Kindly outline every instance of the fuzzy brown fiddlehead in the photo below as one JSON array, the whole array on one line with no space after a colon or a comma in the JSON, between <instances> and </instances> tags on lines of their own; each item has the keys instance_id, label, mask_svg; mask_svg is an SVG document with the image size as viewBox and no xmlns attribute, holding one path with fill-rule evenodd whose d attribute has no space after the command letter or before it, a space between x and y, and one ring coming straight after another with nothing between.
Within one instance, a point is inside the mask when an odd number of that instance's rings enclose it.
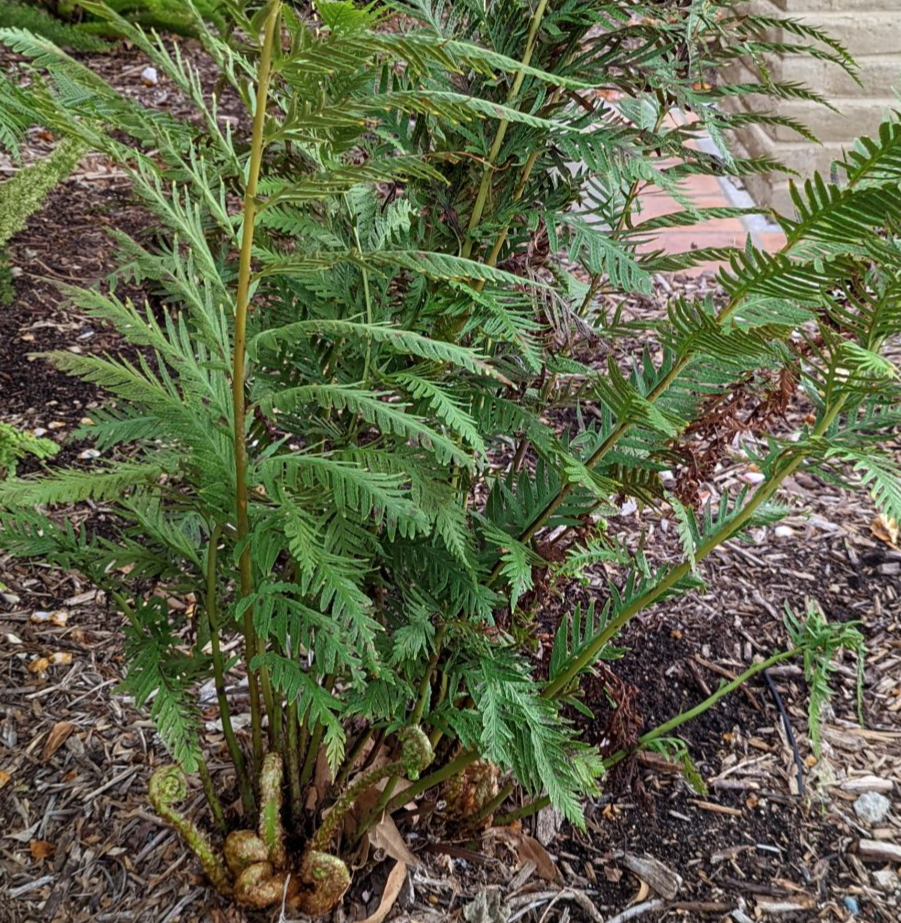
<instances>
[{"instance_id":1,"label":"fuzzy brown fiddlehead","mask_svg":"<svg viewBox=\"0 0 901 923\"><path fill-rule=\"evenodd\" d=\"M284 893L287 901L294 901L300 886L293 877L289 880L287 871L274 869L270 862L264 861L249 865L238 877L234 891L236 902L257 909L263 909L281 901Z\"/></svg>"},{"instance_id":2,"label":"fuzzy brown fiddlehead","mask_svg":"<svg viewBox=\"0 0 901 923\"><path fill-rule=\"evenodd\" d=\"M285 844L285 835L281 817L283 794L283 760L277 752L269 752L264 759L260 779L260 790L261 806L259 824L259 837L265 845L268 853L268 861L277 869L283 869L287 863L287 854Z\"/></svg>"},{"instance_id":3,"label":"fuzzy brown fiddlehead","mask_svg":"<svg viewBox=\"0 0 901 923\"><path fill-rule=\"evenodd\" d=\"M303 858L300 871L300 882L303 888L297 899L297 906L303 912L311 916L317 916L330 912L338 905L351 882L350 872L346 864L337 856L314 849L307 849Z\"/></svg>"},{"instance_id":4,"label":"fuzzy brown fiddlehead","mask_svg":"<svg viewBox=\"0 0 901 923\"><path fill-rule=\"evenodd\" d=\"M487 760L478 760L450 779L444 786L443 797L446 803L445 816L452 821L468 823L482 814L480 822L482 826L490 826L492 813L482 815L483 809L495 799L500 790L499 783L500 771L497 765Z\"/></svg>"},{"instance_id":5,"label":"fuzzy brown fiddlehead","mask_svg":"<svg viewBox=\"0 0 901 923\"><path fill-rule=\"evenodd\" d=\"M173 807L185 799L187 792L187 782L185 774L180 767L171 765L158 768L152 775L148 787L149 800L157 814L178 832L199 861L207 876L217 891L226 896L232 895L232 885L229 873L222 861L216 854L210 842L202 831L191 821Z\"/></svg>"},{"instance_id":6,"label":"fuzzy brown fiddlehead","mask_svg":"<svg viewBox=\"0 0 901 923\"><path fill-rule=\"evenodd\" d=\"M248 867L257 863L270 861L266 845L253 830L235 830L227 836L224 846L225 862L237 878Z\"/></svg>"}]
</instances>

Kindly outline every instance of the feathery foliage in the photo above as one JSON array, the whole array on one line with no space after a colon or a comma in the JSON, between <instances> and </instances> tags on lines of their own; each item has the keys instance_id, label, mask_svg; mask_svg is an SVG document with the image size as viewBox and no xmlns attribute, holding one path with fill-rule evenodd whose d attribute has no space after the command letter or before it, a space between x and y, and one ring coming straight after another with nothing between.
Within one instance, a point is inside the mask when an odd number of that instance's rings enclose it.
<instances>
[{"instance_id":1,"label":"feathery foliage","mask_svg":"<svg viewBox=\"0 0 901 923\"><path fill-rule=\"evenodd\" d=\"M51 16L49 12L31 2L20 2L20 0L6 0L0 11L0 28L13 28L26 30L37 35L43 36L55 44L75 51L86 52L98 52L108 49L107 43L76 25L61 20Z\"/></svg>"},{"instance_id":2,"label":"feathery foliage","mask_svg":"<svg viewBox=\"0 0 901 923\"><path fill-rule=\"evenodd\" d=\"M0 186L0 248L4 247L14 235L24 227L29 217L41 207L47 195L72 172L86 149L79 140L64 139L51 154L31 165L20 168L12 177Z\"/></svg>"},{"instance_id":3,"label":"feathery foliage","mask_svg":"<svg viewBox=\"0 0 901 923\"><path fill-rule=\"evenodd\" d=\"M26 456L31 456L37 459L47 459L58 453L59 446L51 440L18 429L6 423L0 423L0 480L10 476L15 476L18 462Z\"/></svg>"}]
</instances>

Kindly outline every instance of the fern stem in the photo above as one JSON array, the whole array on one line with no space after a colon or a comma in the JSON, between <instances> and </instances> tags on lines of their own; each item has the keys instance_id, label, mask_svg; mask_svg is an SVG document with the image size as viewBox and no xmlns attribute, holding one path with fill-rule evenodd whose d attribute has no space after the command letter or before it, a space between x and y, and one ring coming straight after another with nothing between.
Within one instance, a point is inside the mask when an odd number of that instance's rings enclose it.
<instances>
[{"instance_id":1,"label":"fern stem","mask_svg":"<svg viewBox=\"0 0 901 923\"><path fill-rule=\"evenodd\" d=\"M298 733L299 725L297 704L296 699L288 704L286 718L286 757L290 796L291 817L295 826L299 825L303 812L302 784L300 778L300 766L298 746Z\"/></svg>"},{"instance_id":2,"label":"fern stem","mask_svg":"<svg viewBox=\"0 0 901 923\"><path fill-rule=\"evenodd\" d=\"M364 294L364 301L366 309L366 323L370 325L373 323L373 311L368 270L361 268L361 272ZM367 336L365 349L362 382L364 386L368 382L370 374L372 347L372 339ZM356 216L351 212L347 194L345 193L344 200L350 214L355 245L358 252L362 254L362 246L357 225Z\"/></svg>"},{"instance_id":3,"label":"fern stem","mask_svg":"<svg viewBox=\"0 0 901 923\"><path fill-rule=\"evenodd\" d=\"M435 648L420 683L417 701L410 719L413 726L421 723L426 704L431 688L432 679L440 658L443 642L446 632L446 624L442 624L436 633L434 642ZM387 781L380 797L370 812L372 816L380 816L390 801L399 779L399 774L394 774ZM434 747L440 737L431 742Z\"/></svg>"},{"instance_id":4,"label":"fern stem","mask_svg":"<svg viewBox=\"0 0 901 923\"><path fill-rule=\"evenodd\" d=\"M363 794L387 775L392 774L392 781L396 782L397 778L403 769L403 762L398 759L384 766L375 768L361 774L355 779L353 784L343 793L333 806L311 841L312 848L326 851L345 814ZM357 837L361 839L363 835L382 814L383 807L376 804L364 817L358 826Z\"/></svg>"},{"instance_id":5,"label":"fern stem","mask_svg":"<svg viewBox=\"0 0 901 923\"><path fill-rule=\"evenodd\" d=\"M536 146L531 152L524 165L512 197L514 203L519 202L523 195L527 184L542 149ZM508 235L512 223L511 219L501 230L485 262L489 267L494 267ZM529 65L534 48L534 43L540 23L545 11L537 8L532 21L534 32L530 29L527 45L523 59L524 64ZM546 109L551 110L560 100L563 94L563 87L557 87L552 94L547 103ZM577 33L584 34L584 30L579 30L570 35L569 46L574 49L578 41ZM573 49L565 58L564 66L570 65L577 52ZM477 292L482 292L487 280L477 280L474 287ZM515 83L514 89L508 97L508 103L518 93L522 82L520 78L518 87ZM490 166L485 172L490 175ZM516 79L523 77L520 72Z\"/></svg>"},{"instance_id":6,"label":"fern stem","mask_svg":"<svg viewBox=\"0 0 901 923\"><path fill-rule=\"evenodd\" d=\"M384 809L386 813L390 814L428 790L441 784L464 770L469 766L480 759L480 754L475 750L463 750L456 758L439 769L420 779L393 797L387 804Z\"/></svg>"},{"instance_id":7,"label":"fern stem","mask_svg":"<svg viewBox=\"0 0 901 923\"><path fill-rule=\"evenodd\" d=\"M524 165L512 196L513 203L519 202L523 195L527 184L541 151L537 146L531 152ZM641 180L634 180L627 193L622 211L616 226L611 233L611 237L617 237L622 231L631 213L631 209L641 184ZM500 252L508 236L512 221L508 221L499 233L485 263L492 268L496 265ZM579 316L583 317L584 313L597 291L603 274L599 273L592 277L589 291L578 312ZM548 108L555 106L563 95L563 88L557 87L548 101ZM665 117L666 110L662 109L653 129L653 133L657 132ZM483 279L477 281L474 288L481 293L487 281ZM574 53L567 57L567 64L572 58Z\"/></svg>"},{"instance_id":8,"label":"fern stem","mask_svg":"<svg viewBox=\"0 0 901 923\"><path fill-rule=\"evenodd\" d=\"M130 624L141 636L145 636L145 631L132 606L128 601L123 594L115 590L110 589L105 582L98 578L96 580L98 585L107 590L113 600L121 610L128 620Z\"/></svg>"},{"instance_id":9,"label":"fern stem","mask_svg":"<svg viewBox=\"0 0 901 923\"><path fill-rule=\"evenodd\" d=\"M506 826L516 821L533 815L551 804L551 800L548 795L544 795L526 802L519 807L500 816L495 819L495 826L501 827Z\"/></svg>"},{"instance_id":10,"label":"fern stem","mask_svg":"<svg viewBox=\"0 0 901 923\"><path fill-rule=\"evenodd\" d=\"M618 751L604 760L604 766L608 769L620 762L629 754L646 746L654 740L667 735L676 729L700 716L714 706L722 699L736 690L746 682L758 674L781 662L792 659L803 653L801 646L778 652L767 659L753 664L741 674L719 688L707 698L692 708L673 717L640 737L633 748Z\"/></svg>"},{"instance_id":11,"label":"fern stem","mask_svg":"<svg viewBox=\"0 0 901 923\"><path fill-rule=\"evenodd\" d=\"M324 727L321 722L317 721L312 732L300 776L300 782L302 786L306 786L312 778L319 750L322 742L324 731Z\"/></svg>"},{"instance_id":12,"label":"fern stem","mask_svg":"<svg viewBox=\"0 0 901 923\"><path fill-rule=\"evenodd\" d=\"M535 149L530 154L523 168L520 178L513 192L512 200L515 204L521 199L539 154L539 150ZM499 233L489 254L485 261L488 266L492 267L496 266L499 255L509 233L512 222L508 222ZM479 280L476 284L477 291L481 291L485 285L485 280ZM552 102L556 100L552 96Z\"/></svg>"},{"instance_id":13,"label":"fern stem","mask_svg":"<svg viewBox=\"0 0 901 923\"><path fill-rule=\"evenodd\" d=\"M236 772L245 813L250 817L255 813L255 803L252 783L247 773L243 755L235 734L225 684L225 676L217 609L216 576L217 548L222 528L218 524L213 530L208 545L206 568L206 589L205 608L209 626L215 688L223 730L230 756Z\"/></svg>"},{"instance_id":14,"label":"fern stem","mask_svg":"<svg viewBox=\"0 0 901 923\"><path fill-rule=\"evenodd\" d=\"M437 630L434 640L434 650L420 683L417 701L411 717L411 724L417 725L421 723L431 688L431 683L441 655L443 643L447 629L446 624L442 623Z\"/></svg>"},{"instance_id":15,"label":"fern stem","mask_svg":"<svg viewBox=\"0 0 901 923\"><path fill-rule=\"evenodd\" d=\"M524 165L512 197L514 203L519 202L523 195L529 179L539 156L542 151L537 145L531 152ZM512 219L500 231L489 254L484 263L491 267L495 266L501 250L509 233ZM549 98L546 108L550 111L559 102L564 92L562 87L557 87ZM573 50L566 56L564 66L569 65L577 53ZM486 280L478 280L474 287L480 293L486 284ZM524 63L528 64L533 50L527 47L528 59L524 59ZM578 40L574 34L570 39L570 47L574 46Z\"/></svg>"},{"instance_id":16,"label":"fern stem","mask_svg":"<svg viewBox=\"0 0 901 923\"><path fill-rule=\"evenodd\" d=\"M285 834L281 820L283 797L284 767L281 755L275 751L270 751L265 756L259 781L260 795L260 811L258 831L259 838L266 844L269 860L276 869L283 869L288 864L285 843Z\"/></svg>"},{"instance_id":17,"label":"fern stem","mask_svg":"<svg viewBox=\"0 0 901 923\"><path fill-rule=\"evenodd\" d=\"M541 148L536 147L531 152L524 165L512 196L513 203L519 202L523 195L529 179L539 156L541 152ZM509 233L512 223L512 219L501 229L487 258L484 263L491 267L496 266L497 260ZM562 88L557 87L548 101L549 110L558 103L563 94ZM486 279L476 281L475 287L476 291L481 292L486 284ZM566 58L568 64L571 59L572 54Z\"/></svg>"},{"instance_id":18,"label":"fern stem","mask_svg":"<svg viewBox=\"0 0 901 923\"><path fill-rule=\"evenodd\" d=\"M208 804L216 826L221 833L226 833L227 827L223 807L216 791L208 765L202 754L198 761L198 772L205 795Z\"/></svg>"},{"instance_id":19,"label":"fern stem","mask_svg":"<svg viewBox=\"0 0 901 923\"><path fill-rule=\"evenodd\" d=\"M411 780L419 780L421 772L431 764L434 758L434 751L426 735L418 725L410 725L397 732L401 752L392 762L359 774L333 807L311 842L313 849L326 850L344 815L363 794L383 778L390 776L397 778L403 773ZM355 842L359 841L375 820L382 815L377 805L365 817L358 827Z\"/></svg>"},{"instance_id":20,"label":"fern stem","mask_svg":"<svg viewBox=\"0 0 901 923\"><path fill-rule=\"evenodd\" d=\"M637 597L615 617L611 619L597 636L542 692L543 698L554 698L564 691L575 677L595 660L608 642L637 614L654 603L672 589L693 570L694 564L700 562L721 544L741 531L761 506L770 500L784 480L798 469L804 462L804 456L796 455L781 470L776 472L760 487L737 515L717 529L696 549L694 562L686 561L670 570L659 582ZM820 421L813 431L813 436L823 435L840 411L845 401L844 394L832 407L826 409Z\"/></svg>"},{"instance_id":21,"label":"fern stem","mask_svg":"<svg viewBox=\"0 0 901 923\"><path fill-rule=\"evenodd\" d=\"M474 245L473 235L482 218L490 189L493 172L509 126L508 119L501 119L498 124L492 144L490 148L471 215L461 255L467 259L471 256ZM524 66L529 66L535 46L539 29L548 4L548 0L540 0L531 18L524 51L521 62ZM521 69L516 75L507 96L507 104L514 102L519 93L526 74Z\"/></svg>"},{"instance_id":22,"label":"fern stem","mask_svg":"<svg viewBox=\"0 0 901 923\"><path fill-rule=\"evenodd\" d=\"M316 721L312 728L312 733L309 733L309 727L308 719L311 712L308 708L305 717L305 727L308 731L306 738L309 742L306 746L305 756L300 775L300 782L302 787L306 786L313 776L317 758L324 734L324 726L320 721ZM322 685L326 692L330 692L333 687L336 677L332 673L323 678Z\"/></svg>"},{"instance_id":23,"label":"fern stem","mask_svg":"<svg viewBox=\"0 0 901 923\"><path fill-rule=\"evenodd\" d=\"M476 812L473 816L466 818L466 827L471 828L494 813L514 791L515 787L515 783L511 781L506 783L497 795Z\"/></svg>"},{"instance_id":24,"label":"fern stem","mask_svg":"<svg viewBox=\"0 0 901 923\"><path fill-rule=\"evenodd\" d=\"M264 147L264 131L276 24L281 0L274 0L265 24L263 45L259 65L250 159L243 205L243 223L236 300L232 381L235 469L235 494L238 542L244 542L240 558L240 595L245 598L253 593L251 549L247 540L249 533L247 474L248 460L245 430L246 418L245 394L246 332L249 298L254 231L257 209L256 197ZM254 626L252 607L244 610L243 620L251 717L254 762L256 771L260 772L263 757L262 724L258 686L263 686L267 709L272 713L272 696L267 671L260 667L260 684L251 663L261 650Z\"/></svg>"},{"instance_id":25,"label":"fern stem","mask_svg":"<svg viewBox=\"0 0 901 923\"><path fill-rule=\"evenodd\" d=\"M205 834L197 827L195 823L176 810L175 805L184 800L187 794L187 784L184 772L179 766L170 765L158 768L151 777L148 786L148 796L152 806L158 815L175 829L198 859L205 872L218 892L229 897L232 892L231 877L227 868Z\"/></svg>"},{"instance_id":26,"label":"fern stem","mask_svg":"<svg viewBox=\"0 0 901 923\"><path fill-rule=\"evenodd\" d=\"M300 722L300 730L297 745L298 762L304 760L309 746L310 738L310 711L307 707Z\"/></svg>"},{"instance_id":27,"label":"fern stem","mask_svg":"<svg viewBox=\"0 0 901 923\"><path fill-rule=\"evenodd\" d=\"M272 687L267 670L261 668L261 685L266 709L270 724L270 737L273 750L280 752L284 749L284 740L283 736L284 726L283 703L280 695L276 695ZM257 646L262 654L264 647L264 643L261 638Z\"/></svg>"}]
</instances>

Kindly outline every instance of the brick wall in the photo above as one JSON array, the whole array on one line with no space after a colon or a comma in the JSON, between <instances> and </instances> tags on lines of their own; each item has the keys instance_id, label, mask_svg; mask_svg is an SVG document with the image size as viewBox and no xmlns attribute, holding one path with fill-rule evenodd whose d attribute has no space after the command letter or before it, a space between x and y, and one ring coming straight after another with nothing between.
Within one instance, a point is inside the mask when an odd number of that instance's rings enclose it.
<instances>
[{"instance_id":1,"label":"brick wall","mask_svg":"<svg viewBox=\"0 0 901 923\"><path fill-rule=\"evenodd\" d=\"M830 165L859 135L874 132L887 109L901 109L895 90L901 88L901 0L750 0L748 7L764 15L788 15L823 30L844 44L860 66L861 87L837 66L805 56L788 55L769 61L775 80L801 82L825 95L837 111L833 112L814 103L798 100L779 100L766 103L777 113L797 118L811 128L822 144L807 142L789 129L749 126L736 135L739 151L750 156L773 156L806 177L816 169L828 175ZM775 173L746 178L745 183L756 201L792 213L786 178ZM782 40L797 44L805 41L780 30ZM761 103L761 97L752 97L737 104L750 106ZM745 80L750 76L737 69L730 79Z\"/></svg>"}]
</instances>

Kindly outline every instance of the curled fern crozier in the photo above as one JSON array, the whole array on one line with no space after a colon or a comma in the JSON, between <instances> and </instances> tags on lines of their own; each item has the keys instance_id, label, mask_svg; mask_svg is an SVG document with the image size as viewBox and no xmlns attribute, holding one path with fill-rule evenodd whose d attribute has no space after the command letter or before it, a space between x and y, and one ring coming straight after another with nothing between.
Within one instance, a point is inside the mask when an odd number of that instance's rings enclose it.
<instances>
[{"instance_id":1,"label":"curled fern crozier","mask_svg":"<svg viewBox=\"0 0 901 923\"><path fill-rule=\"evenodd\" d=\"M159 816L175 828L198 859L208 878L219 893L229 897L232 893L232 882L228 871L206 836L195 824L173 807L184 800L187 794L187 781L184 773L180 767L173 765L159 767L151 777L148 789L149 801Z\"/></svg>"}]
</instances>

